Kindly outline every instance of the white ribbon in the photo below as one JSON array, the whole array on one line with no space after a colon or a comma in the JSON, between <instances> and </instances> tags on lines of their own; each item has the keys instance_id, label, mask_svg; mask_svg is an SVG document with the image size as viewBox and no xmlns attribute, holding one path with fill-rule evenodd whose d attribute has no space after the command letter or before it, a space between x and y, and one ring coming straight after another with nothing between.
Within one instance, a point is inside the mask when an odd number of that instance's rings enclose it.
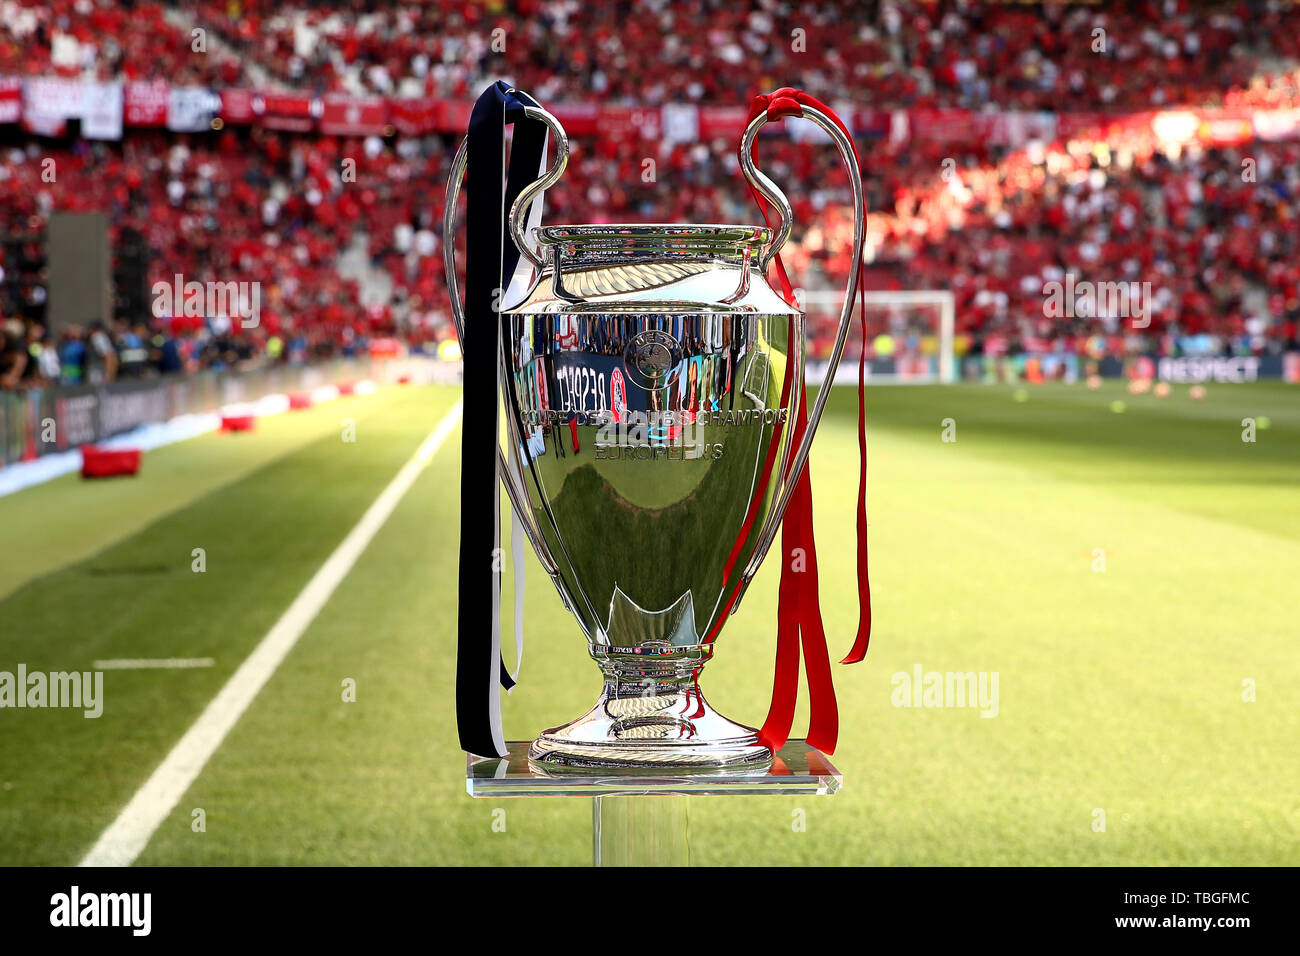
<instances>
[{"instance_id":1,"label":"white ribbon","mask_svg":"<svg viewBox=\"0 0 1300 956\"><path fill-rule=\"evenodd\" d=\"M512 505L511 513L512 525L511 541L512 569L514 585L514 620L516 655L516 666L511 678L517 682L521 669L524 650L524 636L523 629L526 582L526 543L523 518ZM503 310L512 307L523 299L533 284L533 263L521 254L501 301ZM530 203L525 236L531 236L532 231L540 225L543 211L543 197L540 195ZM517 476L523 476L523 466L518 447L510 437L510 430L507 425L507 439L509 466ZM496 659L500 660L499 591L494 616L493 649ZM537 178L541 178L548 166L548 146L543 143ZM494 715L494 728L500 724L499 694ZM498 474L498 478L504 483L505 476ZM503 360L508 351L503 348ZM512 687L507 694L514 692Z\"/></svg>"}]
</instances>

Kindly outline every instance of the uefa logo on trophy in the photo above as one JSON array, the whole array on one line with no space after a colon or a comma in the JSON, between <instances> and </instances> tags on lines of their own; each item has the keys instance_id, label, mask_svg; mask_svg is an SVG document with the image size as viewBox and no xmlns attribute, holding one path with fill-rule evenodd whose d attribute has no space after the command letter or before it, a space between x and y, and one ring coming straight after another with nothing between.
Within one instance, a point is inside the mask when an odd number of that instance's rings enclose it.
<instances>
[{"instance_id":1,"label":"uefa logo on trophy","mask_svg":"<svg viewBox=\"0 0 1300 956\"><path fill-rule=\"evenodd\" d=\"M562 177L569 151L561 123L524 94L497 83L486 127L491 134L481 154L502 163L500 183L475 155L475 119L451 169L445 212L445 268L466 359L466 430L507 490L514 510L604 678L602 693L588 712L540 734L528 753L534 768L549 772L742 769L768 767L775 747L759 731L717 713L702 694L700 678L720 633L772 545L806 463L848 335L859 271L853 269L822 388L803 406L804 314L768 284L768 267L792 231L792 211L785 194L753 163L755 137L777 110L762 111L747 124L739 152L742 174L780 219L774 227L707 224L616 224L541 226L539 196ZM499 713L477 737L464 726L500 675L498 624L489 648L481 619L475 628L465 575L483 551L467 550L462 529L461 653L474 655L471 671L458 676L462 744L473 753L501 752ZM817 106L783 102L782 115L802 115L825 130L847 164L855 214L853 262L861 262L864 225L863 192L854 147L842 125ZM470 225L467 308L462 315L454 254L457 201L466 167L470 169ZM493 393L500 395L507 449L492 449L496 409L475 427L470 414ZM492 278L506 291L501 309L472 314L476 280L486 295ZM502 122L516 124L509 168L499 159ZM486 212L475 209L474 181L487 179ZM497 271L476 277L476 254ZM547 165L544 147L548 130L556 153Z\"/></svg>"},{"instance_id":2,"label":"uefa logo on trophy","mask_svg":"<svg viewBox=\"0 0 1300 956\"><path fill-rule=\"evenodd\" d=\"M669 333L653 329L640 332L630 340L624 354L624 358L629 377L644 390L651 391L670 386L680 370L680 345Z\"/></svg>"}]
</instances>

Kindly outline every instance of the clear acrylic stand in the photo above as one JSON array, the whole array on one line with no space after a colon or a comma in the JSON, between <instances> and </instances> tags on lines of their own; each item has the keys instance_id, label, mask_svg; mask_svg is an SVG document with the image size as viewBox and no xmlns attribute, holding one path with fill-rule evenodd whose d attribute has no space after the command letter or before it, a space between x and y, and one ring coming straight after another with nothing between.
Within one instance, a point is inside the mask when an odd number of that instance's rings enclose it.
<instances>
[{"instance_id":1,"label":"clear acrylic stand","mask_svg":"<svg viewBox=\"0 0 1300 956\"><path fill-rule=\"evenodd\" d=\"M688 797L707 795L832 795L842 787L842 775L821 752L801 740L789 740L766 770L683 774L605 773L598 771L547 773L532 769L527 758L530 741L509 741L506 758L467 757L466 787L470 797L585 797L593 799L593 864L597 866L687 866L690 862Z\"/></svg>"}]
</instances>

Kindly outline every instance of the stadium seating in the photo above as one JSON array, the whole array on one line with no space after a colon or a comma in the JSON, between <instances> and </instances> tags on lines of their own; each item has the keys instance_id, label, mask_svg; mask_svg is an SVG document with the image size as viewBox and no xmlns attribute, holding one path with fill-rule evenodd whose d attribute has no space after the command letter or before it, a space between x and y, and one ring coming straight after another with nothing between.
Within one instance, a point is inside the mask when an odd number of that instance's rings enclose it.
<instances>
[{"instance_id":1,"label":"stadium seating","mask_svg":"<svg viewBox=\"0 0 1300 956\"><path fill-rule=\"evenodd\" d=\"M1176 104L1285 107L1300 105L1300 12L1280 6L1259 12L1242 42L1236 5L1206 15L1187 2L1138 3L1103 11L1072 5L886 3L870 9L845 1L801 5L787 17L718 2L595 5L576 15L568 4L526 0L494 14L470 2L383 7L350 2L303 6L261 2L164 5L10 0L0 36L0 72L180 80L223 87L268 82L290 88L469 98L489 76L508 72L548 103L576 100L653 105L682 100L734 106L791 74L817 96L881 108L983 107L1128 112ZM152 254L149 282L173 277L262 282L262 322L252 328L141 315L107 330L120 351L133 335L148 342L151 367L197 368L355 353L375 334L398 334L410 344L435 343L455 335L444 299L440 214L453 137L341 137L229 126L211 135L130 129L119 144L12 136L0 157L0 222L6 224L0 314L26 323L5 333L0 384L18 387L48 378L30 329L44 312L40 236L50 212L108 210L114 239L127 229L142 233ZM992 353L1084 348L1097 335L1123 350L1123 331L1099 318L1055 323L1042 313L1042 284L1081 263L1106 278L1151 280L1164 306L1140 337L1144 346L1174 351L1173 336L1199 335L1210 352L1256 353L1295 345L1300 314L1300 144L1294 140L1166 149L1146 140L1118 149L1106 122L1024 150L978 142L863 140L873 248L871 288L952 288L963 347ZM576 135L566 178L546 196L549 221L753 221L758 218L726 140L670 145L634 137ZM799 225L785 259L808 286L839 284L847 274L848 187L830 149L775 137L761 144L761 164L790 191ZM369 269L385 276L393 294L388 306L364 306L357 280L340 275L341 258L363 230ZM1089 68L1094 24L1106 30L1108 69ZM208 58L190 55L190 24L213 33ZM76 351L84 329L43 347ZM655 182L641 181L645 155L657 159ZM815 327L813 352L828 348L828 328ZM343 159L355 162L355 182L339 176ZM493 52L491 31L504 28L504 51ZM45 159L55 160L56 181L41 176ZM1256 164L1254 178L1242 177L1244 159Z\"/></svg>"},{"instance_id":2,"label":"stadium seating","mask_svg":"<svg viewBox=\"0 0 1300 956\"><path fill-rule=\"evenodd\" d=\"M1295 74L1259 66L1291 63L1300 55L1300 33L1286 4L1223 4L1209 10L1191 0L1144 0L1127 4L928 3L911 0L877 3L825 0L755 9L723 0L700 3L618 2L576 6L555 0L524 0L494 5L462 1L381 5L348 0L312 4L258 0L120 4L98 0L7 0L20 14L6 21L0 39L0 72L40 72L50 69L240 85L268 76L279 85L316 91L418 92L467 99L491 76L508 75L546 101L612 99L653 106L677 100L719 103L738 102L797 68L808 91L822 98L855 96L876 106L999 106L1022 109L1142 109L1180 103L1247 105L1278 101L1278 82L1294 96ZM188 56L193 28L209 30L218 38L205 61ZM1098 69L1093 32L1105 30L1106 53L1116 69Z\"/></svg>"}]
</instances>

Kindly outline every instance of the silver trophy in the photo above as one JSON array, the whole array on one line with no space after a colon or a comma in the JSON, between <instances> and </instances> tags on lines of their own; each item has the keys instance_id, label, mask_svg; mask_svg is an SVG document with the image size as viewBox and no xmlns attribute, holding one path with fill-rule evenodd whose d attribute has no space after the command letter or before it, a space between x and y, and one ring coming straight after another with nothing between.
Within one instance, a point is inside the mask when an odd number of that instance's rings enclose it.
<instances>
[{"instance_id":1,"label":"silver trophy","mask_svg":"<svg viewBox=\"0 0 1300 956\"><path fill-rule=\"evenodd\" d=\"M544 175L521 193L510 211L511 238L536 271L523 300L503 310L507 332L499 364L511 453L500 452L507 490L537 555L579 624L604 681L602 694L586 715L542 733L530 747L530 762L548 772L745 769L766 767L773 755L751 728L718 714L702 696L699 678L723 621L734 611L771 545L809 452L849 331L858 270L851 270L835 343L801 443L793 445L804 359L803 314L770 288L766 267L791 234L792 211L786 196L751 160L753 142L768 117L761 115L748 124L740 152L743 174L781 216L777 230L747 225L653 224L548 226L527 230L531 201L559 180L567 164L568 137L550 112L529 106L527 115L546 124L555 139L556 157ZM848 167L854 202L854 262L860 261L865 226L862 185L850 140L825 114L805 106L803 115L827 132ZM467 154L463 143L453 162L446 201L444 254L453 312L462 325L452 238Z\"/></svg>"}]
</instances>

